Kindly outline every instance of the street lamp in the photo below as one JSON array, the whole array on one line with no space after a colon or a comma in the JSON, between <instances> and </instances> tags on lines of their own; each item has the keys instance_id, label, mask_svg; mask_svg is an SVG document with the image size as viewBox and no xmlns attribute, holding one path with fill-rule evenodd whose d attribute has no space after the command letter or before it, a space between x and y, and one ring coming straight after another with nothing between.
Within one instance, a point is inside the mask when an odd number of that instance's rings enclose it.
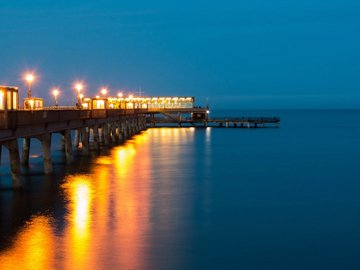
<instances>
[{"instance_id":1,"label":"street lamp","mask_svg":"<svg viewBox=\"0 0 360 270\"><path fill-rule=\"evenodd\" d=\"M77 107L79 107L80 109L81 103L81 96L80 98L81 91L83 88L83 84L81 83L76 83L75 86L75 88L77 92Z\"/></svg>"},{"instance_id":2,"label":"street lamp","mask_svg":"<svg viewBox=\"0 0 360 270\"><path fill-rule=\"evenodd\" d=\"M28 84L28 88L27 97L30 98L31 98L32 94L31 89L31 85L34 79L34 75L30 73L28 73L25 77L26 80Z\"/></svg>"},{"instance_id":3,"label":"street lamp","mask_svg":"<svg viewBox=\"0 0 360 270\"><path fill-rule=\"evenodd\" d=\"M123 93L119 92L118 95L118 96L120 99L123 95Z\"/></svg>"},{"instance_id":4,"label":"street lamp","mask_svg":"<svg viewBox=\"0 0 360 270\"><path fill-rule=\"evenodd\" d=\"M108 90L106 88L102 88L101 90L101 94L104 96L107 94Z\"/></svg>"},{"instance_id":5,"label":"street lamp","mask_svg":"<svg viewBox=\"0 0 360 270\"><path fill-rule=\"evenodd\" d=\"M57 108L58 106L58 102L59 88L58 90L57 88L53 90L52 93L54 97L55 105Z\"/></svg>"}]
</instances>

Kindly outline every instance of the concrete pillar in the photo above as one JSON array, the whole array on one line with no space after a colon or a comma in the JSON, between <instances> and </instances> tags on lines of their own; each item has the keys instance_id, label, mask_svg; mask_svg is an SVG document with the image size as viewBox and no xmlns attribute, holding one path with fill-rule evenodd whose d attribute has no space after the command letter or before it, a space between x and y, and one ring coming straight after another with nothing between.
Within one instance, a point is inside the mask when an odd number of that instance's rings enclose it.
<instances>
[{"instance_id":1,"label":"concrete pillar","mask_svg":"<svg viewBox=\"0 0 360 270\"><path fill-rule=\"evenodd\" d=\"M229 122L227 120L226 124L226 128L230 127L229 126Z\"/></svg>"},{"instance_id":2,"label":"concrete pillar","mask_svg":"<svg viewBox=\"0 0 360 270\"><path fill-rule=\"evenodd\" d=\"M126 120L123 124L123 128L124 140L128 139L128 135L129 137L128 132L128 128Z\"/></svg>"},{"instance_id":3,"label":"concrete pillar","mask_svg":"<svg viewBox=\"0 0 360 270\"><path fill-rule=\"evenodd\" d=\"M65 151L65 137L62 133L61 135L61 149L64 153Z\"/></svg>"},{"instance_id":4,"label":"concrete pillar","mask_svg":"<svg viewBox=\"0 0 360 270\"><path fill-rule=\"evenodd\" d=\"M21 163L23 166L27 166L29 165L29 161L30 147L31 139L29 138L23 138L23 145L22 154Z\"/></svg>"},{"instance_id":5,"label":"concrete pillar","mask_svg":"<svg viewBox=\"0 0 360 270\"><path fill-rule=\"evenodd\" d=\"M104 145L105 138L104 137L104 128L102 124L101 128L97 129L99 130L99 141L100 145Z\"/></svg>"},{"instance_id":6,"label":"concrete pillar","mask_svg":"<svg viewBox=\"0 0 360 270\"><path fill-rule=\"evenodd\" d=\"M99 150L100 137L99 136L99 130L98 126L94 126L93 128L93 132L94 148L95 150Z\"/></svg>"},{"instance_id":7,"label":"concrete pillar","mask_svg":"<svg viewBox=\"0 0 360 270\"><path fill-rule=\"evenodd\" d=\"M82 148L82 152L84 155L88 155L89 153L89 133L87 129L88 128L82 128L81 131L81 136Z\"/></svg>"},{"instance_id":8,"label":"concrete pillar","mask_svg":"<svg viewBox=\"0 0 360 270\"><path fill-rule=\"evenodd\" d=\"M111 126L111 140L113 144L117 144L118 142L118 138L116 130L117 129L116 124L117 123L112 123Z\"/></svg>"},{"instance_id":9,"label":"concrete pillar","mask_svg":"<svg viewBox=\"0 0 360 270\"><path fill-rule=\"evenodd\" d=\"M116 135L116 139L117 143L121 143L121 135L120 124L118 121L116 124L116 131L115 129Z\"/></svg>"},{"instance_id":10,"label":"concrete pillar","mask_svg":"<svg viewBox=\"0 0 360 270\"><path fill-rule=\"evenodd\" d=\"M108 146L110 142L109 128L108 124L103 124L102 128L104 141L104 145Z\"/></svg>"},{"instance_id":11,"label":"concrete pillar","mask_svg":"<svg viewBox=\"0 0 360 270\"><path fill-rule=\"evenodd\" d=\"M247 128L250 128L250 122L247 122Z\"/></svg>"},{"instance_id":12,"label":"concrete pillar","mask_svg":"<svg viewBox=\"0 0 360 270\"><path fill-rule=\"evenodd\" d=\"M64 144L64 149L66 161L67 164L71 164L73 161L72 147L71 138L71 131L68 129L63 132Z\"/></svg>"},{"instance_id":13,"label":"concrete pillar","mask_svg":"<svg viewBox=\"0 0 360 270\"><path fill-rule=\"evenodd\" d=\"M53 171L53 169L51 157L51 134L49 133L47 133L43 135L39 137L39 138L41 142L43 155L44 169L44 173L47 174L51 174Z\"/></svg>"},{"instance_id":14,"label":"concrete pillar","mask_svg":"<svg viewBox=\"0 0 360 270\"><path fill-rule=\"evenodd\" d=\"M118 133L119 141L121 144L124 140L123 131L122 125L123 124L119 123L118 128Z\"/></svg>"},{"instance_id":15,"label":"concrete pillar","mask_svg":"<svg viewBox=\"0 0 360 270\"><path fill-rule=\"evenodd\" d=\"M4 146L8 148L9 152L10 164L10 166L12 181L13 188L21 188L23 187L23 183L21 177L21 172L20 159L18 143L17 139L15 139L5 143Z\"/></svg>"},{"instance_id":16,"label":"concrete pillar","mask_svg":"<svg viewBox=\"0 0 360 270\"><path fill-rule=\"evenodd\" d=\"M73 144L76 149L79 147L80 137L80 132L77 128L74 133L74 140Z\"/></svg>"}]
</instances>

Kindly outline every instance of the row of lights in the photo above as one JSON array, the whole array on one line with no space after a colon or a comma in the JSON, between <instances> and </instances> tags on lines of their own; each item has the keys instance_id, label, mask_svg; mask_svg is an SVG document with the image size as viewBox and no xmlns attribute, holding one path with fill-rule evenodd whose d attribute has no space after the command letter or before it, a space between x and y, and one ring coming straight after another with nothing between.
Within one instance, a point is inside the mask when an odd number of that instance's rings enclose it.
<instances>
[{"instance_id":1,"label":"row of lights","mask_svg":"<svg viewBox=\"0 0 360 270\"><path fill-rule=\"evenodd\" d=\"M29 73L25 75L25 80L27 81L28 89L27 93L27 97L30 98L32 97L32 84L35 79L35 76L31 73ZM81 105L81 101L84 96L81 92L83 90L84 86L82 83L78 82L76 83L75 83L74 87L77 93L77 103ZM59 88L54 88L52 91L52 95L54 96L55 104L55 106L58 106L58 97L60 93L60 92ZM102 88L100 91L100 93L105 97L108 92L108 90L106 88ZM123 97L123 93L119 92L118 95L119 98ZM130 95L129 98L131 98L134 96ZM99 96L95 96L98 98L99 98Z\"/></svg>"}]
</instances>

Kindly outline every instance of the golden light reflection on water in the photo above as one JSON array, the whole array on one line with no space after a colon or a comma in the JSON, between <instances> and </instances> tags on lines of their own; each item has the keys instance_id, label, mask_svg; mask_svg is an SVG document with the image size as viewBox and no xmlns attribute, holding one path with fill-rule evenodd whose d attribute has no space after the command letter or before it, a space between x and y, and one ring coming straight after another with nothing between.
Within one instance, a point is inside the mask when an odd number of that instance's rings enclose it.
<instances>
[{"instance_id":1,"label":"golden light reflection on water","mask_svg":"<svg viewBox=\"0 0 360 270\"><path fill-rule=\"evenodd\" d=\"M65 263L66 268L74 267L74 269L81 269L83 265L87 263L88 258L87 254L89 250L89 243L91 235L90 231L91 215L91 209L94 190L91 177L84 175L75 175L67 178L66 182L63 186L68 200L68 224L64 239L65 241L64 245L65 257L66 258Z\"/></svg>"},{"instance_id":2,"label":"golden light reflection on water","mask_svg":"<svg viewBox=\"0 0 360 270\"><path fill-rule=\"evenodd\" d=\"M55 253L55 246L56 242L54 238L54 233L52 230L52 225L49 218L45 216L36 216L30 220L18 234L14 241L15 245L5 252L0 253L0 269L54 269L53 265Z\"/></svg>"},{"instance_id":3,"label":"golden light reflection on water","mask_svg":"<svg viewBox=\"0 0 360 270\"><path fill-rule=\"evenodd\" d=\"M67 269L104 269L104 265L116 266L117 269L146 269L149 262L148 236L152 226L151 222L152 198L154 185L153 180L158 177L152 166L154 153L158 153L166 158L173 155L173 163L176 159L176 154L183 141L192 141L194 137L194 130L190 129L183 130L171 129L153 129L150 136L148 131L134 137L124 145L113 148L110 156L100 156L94 162L88 174L76 174L66 177L65 182L61 187L64 191L67 212L64 225L60 233L56 235L48 218L44 216L36 217L18 235L12 248L0 254L0 269L8 269L4 266L13 266L18 269L27 269L33 266L37 269L52 269L55 264L56 268ZM161 140L167 145L176 144L169 148L154 149L153 143ZM168 208L165 201L157 204L162 208ZM171 215L171 212L162 211L163 215ZM164 172L165 178L168 173L171 178L170 172ZM168 216L163 220L171 220Z\"/></svg>"}]
</instances>

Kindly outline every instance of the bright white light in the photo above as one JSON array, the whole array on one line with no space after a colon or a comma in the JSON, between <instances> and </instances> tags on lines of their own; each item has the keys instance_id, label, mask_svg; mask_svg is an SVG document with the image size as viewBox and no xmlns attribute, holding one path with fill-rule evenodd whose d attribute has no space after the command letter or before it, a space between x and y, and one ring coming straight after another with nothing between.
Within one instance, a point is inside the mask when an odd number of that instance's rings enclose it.
<instances>
[{"instance_id":1,"label":"bright white light","mask_svg":"<svg viewBox=\"0 0 360 270\"><path fill-rule=\"evenodd\" d=\"M75 88L79 93L83 88L83 85L80 83L76 83Z\"/></svg>"},{"instance_id":2,"label":"bright white light","mask_svg":"<svg viewBox=\"0 0 360 270\"><path fill-rule=\"evenodd\" d=\"M55 96L53 97L57 97L59 94L60 93L58 89L54 89L52 92L52 94Z\"/></svg>"},{"instance_id":3,"label":"bright white light","mask_svg":"<svg viewBox=\"0 0 360 270\"><path fill-rule=\"evenodd\" d=\"M27 74L26 77L26 79L29 83L33 81L34 79L34 75L32 74Z\"/></svg>"},{"instance_id":4,"label":"bright white light","mask_svg":"<svg viewBox=\"0 0 360 270\"><path fill-rule=\"evenodd\" d=\"M106 88L102 88L101 90L101 94L105 96L107 94L108 90Z\"/></svg>"}]
</instances>

